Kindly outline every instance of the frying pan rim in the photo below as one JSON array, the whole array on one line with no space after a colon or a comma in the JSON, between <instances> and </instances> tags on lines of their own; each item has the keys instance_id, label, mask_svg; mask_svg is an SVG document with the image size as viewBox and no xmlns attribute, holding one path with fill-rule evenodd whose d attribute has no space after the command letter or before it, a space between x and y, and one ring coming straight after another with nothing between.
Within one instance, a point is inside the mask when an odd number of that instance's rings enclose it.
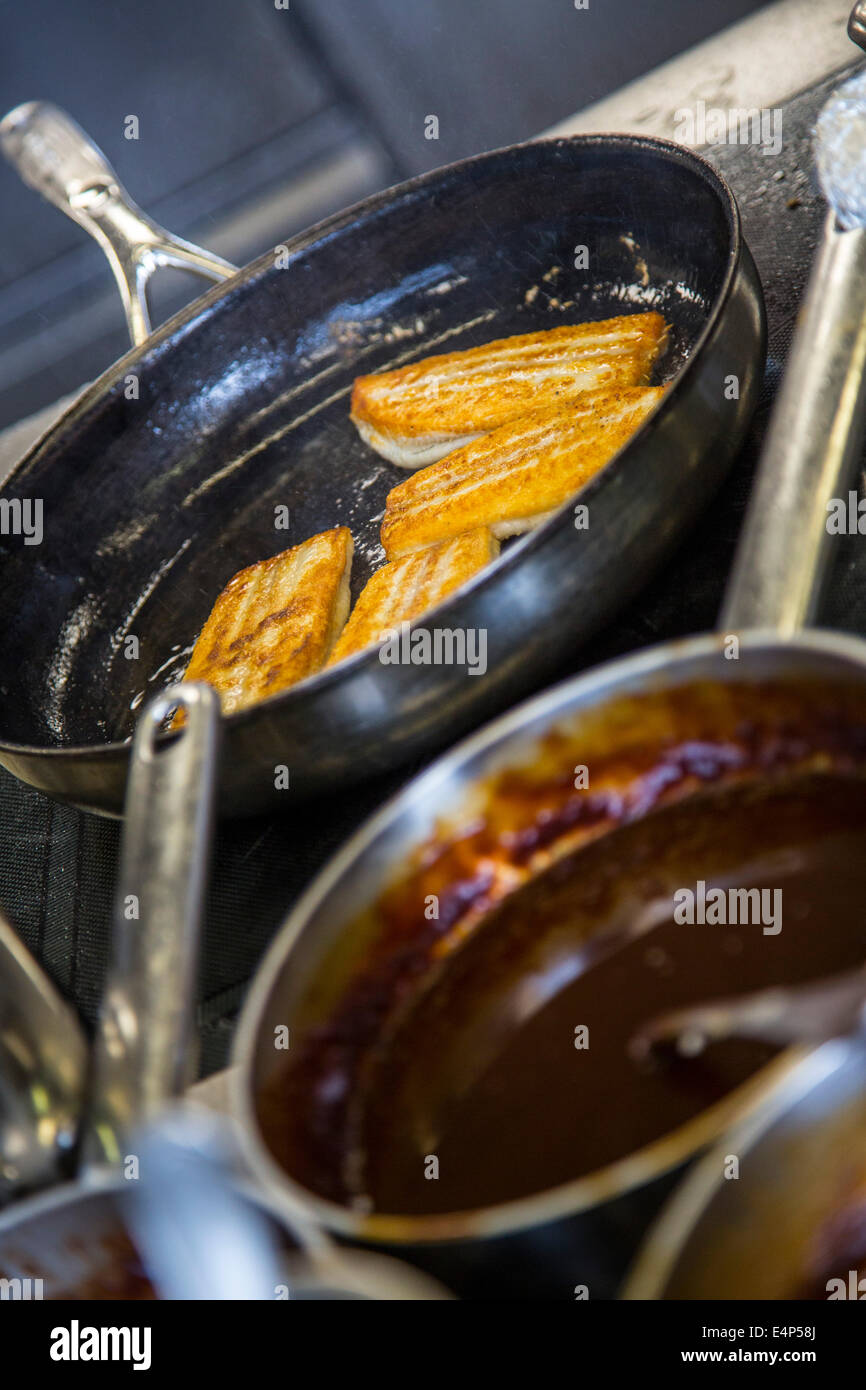
<instances>
[{"instance_id":1,"label":"frying pan rim","mask_svg":"<svg viewBox=\"0 0 866 1390\"><path fill-rule=\"evenodd\" d=\"M677 142L658 137L607 132L524 141L481 153L432 170L378 192L297 233L284 244L292 260L348 228L360 219L374 216L446 177L481 164L492 164L517 151L558 148L645 150L667 157L705 183L724 211L728 227L728 250L720 287L686 361L681 365L662 398L628 441L586 485L577 491L590 500L611 468L618 466L631 449L643 444L680 400L683 384L719 329L736 280L745 245L737 202L727 182L703 156ZM101 405L123 382L130 369L171 352L174 345L201 325L212 308L272 270L273 254L267 250L225 281L209 289L163 323L145 342L128 350L78 396L44 435L37 439L2 482L0 495L77 421ZM545 523L518 539L514 545L442 603L422 614L412 624L429 621L430 613L446 616L457 609L466 593L480 591L497 576L515 567L523 557L541 547L567 521L574 494ZM283 709L301 690L307 696L312 682L336 684L378 659L379 647L371 646L287 689L248 707L221 717L224 727L241 727L257 717L262 709ZM0 752L11 757L41 757L59 761L87 759L99 763L128 755L130 740L68 745L21 743L0 738Z\"/></svg>"},{"instance_id":2,"label":"frying pan rim","mask_svg":"<svg viewBox=\"0 0 866 1390\"><path fill-rule=\"evenodd\" d=\"M482 754L495 752L536 724L548 730L585 696L602 696L639 676L664 671L664 690L677 688L676 667L686 668L695 657L723 652L727 634L710 632L656 644L569 677L513 707L457 743L406 784L360 826L321 869L282 922L256 970L242 1007L227 1073L231 1111L237 1121L239 1143L251 1170L277 1189L287 1207L312 1205L331 1231L359 1239L398 1244L439 1244L469 1237L504 1235L579 1213L663 1175L719 1138L723 1128L745 1122L799 1063L803 1051L790 1046L726 1096L679 1127L613 1164L545 1191L481 1209L433 1216L364 1215L325 1199L295 1180L278 1164L265 1143L257 1119L253 1078L259 1035L272 992L303 931L353 865L365 856L381 834L409 808ZM835 657L861 670L866 662L866 643L859 637L826 629L806 629L792 639L771 628L740 631L740 650L789 652L792 648Z\"/></svg>"}]
</instances>

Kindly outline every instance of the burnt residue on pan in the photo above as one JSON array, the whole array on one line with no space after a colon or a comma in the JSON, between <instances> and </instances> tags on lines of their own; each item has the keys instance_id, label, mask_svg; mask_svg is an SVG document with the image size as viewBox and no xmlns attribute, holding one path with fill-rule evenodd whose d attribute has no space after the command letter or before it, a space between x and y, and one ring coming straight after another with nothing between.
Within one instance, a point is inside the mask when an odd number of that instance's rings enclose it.
<instances>
[{"instance_id":1,"label":"burnt residue on pan","mask_svg":"<svg viewBox=\"0 0 866 1390\"><path fill-rule=\"evenodd\" d=\"M391 1210L370 1188L382 1168L367 1149L376 1139L399 1146L415 1123L417 1144L436 1143L435 1104L417 1090L448 1092L449 1047L460 1045L479 1057L505 1054L507 1038L495 1034L503 997L481 996L496 974L513 994L540 941L557 938L569 881L583 918L562 927L572 956L597 940L604 947L583 962L604 989L599 963L620 947L624 882L632 894L628 910L701 877L738 882L737 866L757 883L784 881L790 894L811 894L822 872L844 871L851 852L837 837L866 833L866 698L851 684L767 683L760 685L710 683L619 699L568 730L548 735L519 765L498 772L474 795L470 809L435 834L391 887L342 939L300 1015L289 1062L267 1082L257 1101L262 1132L274 1156L299 1182L328 1198ZM552 1172L556 1182L579 1176L630 1151L629 1142L650 1143L737 1086L768 1059L769 1050L735 1045L705 1069L704 1084L686 1077L687 1096L636 1129L598 1120L611 1142L588 1144L569 1173ZM821 927L827 958L803 950L803 931L780 935L798 959L784 961L784 950L744 958L743 987L819 974L863 958L866 939L843 922L836 939ZM451 1194L475 1202L526 1195L527 1171L513 1179ZM420 1183L417 1210L448 1210L445 1185ZM388 1040L398 1036L421 1054L412 1076L389 1055ZM806 864L812 840L828 845L824 867ZM715 993L718 974L694 986L705 995ZM644 982L652 1013L653 985L649 975ZM624 1081L613 1066L610 1081L614 1089ZM539 1171L541 1185L550 1185L551 1173Z\"/></svg>"}]
</instances>

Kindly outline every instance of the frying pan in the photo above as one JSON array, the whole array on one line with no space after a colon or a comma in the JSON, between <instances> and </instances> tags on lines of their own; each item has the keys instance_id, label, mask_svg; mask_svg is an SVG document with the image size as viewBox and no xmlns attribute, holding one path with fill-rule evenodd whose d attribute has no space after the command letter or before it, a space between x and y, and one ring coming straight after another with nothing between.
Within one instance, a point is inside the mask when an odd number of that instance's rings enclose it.
<instances>
[{"instance_id":1,"label":"frying pan","mask_svg":"<svg viewBox=\"0 0 866 1390\"><path fill-rule=\"evenodd\" d=\"M861 1196L866 1164L866 1052L862 1040L833 1041L812 1052L773 1090L757 1113L703 1157L660 1214L631 1270L622 1295L629 1299L788 1299L822 1295L810 1289L822 1230L828 1234L849 1200ZM847 1251L839 1238L839 1266L833 1267L833 1277L863 1257L862 1225L860 1243ZM738 1181L725 1180L727 1155L736 1155L740 1163Z\"/></svg>"},{"instance_id":2,"label":"frying pan","mask_svg":"<svg viewBox=\"0 0 866 1390\"><path fill-rule=\"evenodd\" d=\"M486 629L488 661L483 678L455 666L382 665L373 649L256 707L226 718L220 807L243 814L284 803L275 787L275 765L288 766L293 794L344 787L442 743L538 684L645 581L713 493L737 452L757 399L766 334L760 287L731 192L703 159L666 141L606 135L529 143L473 158L376 195L258 259L148 337L93 384L12 473L0 500L42 499L45 536L40 546L1 536L0 625L0 762L24 781L90 810L119 813L135 711L147 691L178 677L217 594L235 571L340 522L352 528L356 543L353 595L381 561L377 531L387 492L404 474L366 449L347 418L354 376L500 336L653 307L672 323L672 340L660 373L676 383L624 452L584 490L591 525L578 532L568 505L435 612L442 627ZM2 146L28 180L94 232L110 253L137 337L147 326L135 294L156 263L180 258L218 275L214 259L178 244L127 204L112 171L68 116L33 102L4 118ZM274 530L277 506L290 507L291 529ZM575 270L577 246L588 247L589 270Z\"/></svg>"},{"instance_id":3,"label":"frying pan","mask_svg":"<svg viewBox=\"0 0 866 1390\"><path fill-rule=\"evenodd\" d=\"M752 1113L777 1079L796 1065L797 1053L784 1053L726 1099L650 1145L588 1176L519 1201L432 1217L363 1212L323 1194L276 1158L270 1106L281 1063L274 1047L275 1027L289 1027L293 1047L303 1049L363 973L363 960L387 941L380 903L412 865L431 862L442 845L455 844L499 808L511 840L539 830L533 801L497 804L497 788L553 756L561 799L572 797L574 763L597 768L614 748L652 770L671 747L734 740L745 722L775 738L786 728L809 741L842 708L860 745L866 722L866 642L807 629L827 562L826 501L845 485L863 435L866 349L866 231L842 231L829 217L758 474L717 633L661 645L569 680L492 724L433 765L356 834L308 890L273 943L249 994L237 1035L233 1089L247 1159L276 1200L306 1201L332 1231L408 1253L459 1293L573 1298L574 1285L588 1283L593 1298L613 1294L624 1272L631 1248L680 1166L729 1124ZM560 804L551 796L546 826L555 825Z\"/></svg>"}]
</instances>

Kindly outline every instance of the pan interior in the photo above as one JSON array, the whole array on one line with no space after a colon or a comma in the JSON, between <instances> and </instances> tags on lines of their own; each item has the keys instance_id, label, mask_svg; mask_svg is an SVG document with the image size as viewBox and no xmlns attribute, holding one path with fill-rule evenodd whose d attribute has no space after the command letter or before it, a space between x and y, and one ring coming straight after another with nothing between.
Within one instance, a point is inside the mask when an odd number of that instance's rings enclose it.
<instances>
[{"instance_id":1,"label":"pan interior","mask_svg":"<svg viewBox=\"0 0 866 1390\"><path fill-rule=\"evenodd\" d=\"M374 200L262 259L234 283L119 364L13 476L3 497L42 503L43 539L32 547L13 535L0 537L2 567L0 733L4 741L42 747L96 745L129 737L140 700L183 672L190 648L219 591L235 571L337 524L351 526L356 542L353 594L382 560L377 533L387 492L405 475L365 447L347 418L354 376L502 336L654 307L664 313L674 330L659 379L670 379L689 355L713 311L731 264L733 233L728 206L717 185L686 156L624 138L522 146L449 169Z\"/></svg>"},{"instance_id":2,"label":"pan interior","mask_svg":"<svg viewBox=\"0 0 866 1390\"><path fill-rule=\"evenodd\" d=\"M615 700L542 739L530 761L507 767L474 791L472 815L418 848L416 861L362 914L357 905L338 932L326 902L283 966L261 1020L255 1066L257 1123L271 1152L297 1182L332 1201L390 1215L424 1216L474 1210L533 1195L605 1167L684 1127L755 1073L772 1054L765 1048L735 1042L647 1074L624 1051L633 1029L662 1010L724 994L814 978L862 963L864 943L860 906L866 881L861 850L866 823L866 754L862 697L855 685L698 685ZM699 883L724 897L723 916L701 918ZM292 1054L280 1064L272 1043L276 1023L291 1024ZM692 894L694 922L675 920L681 891ZM591 788L575 789L575 767L591 767ZM350 871L353 884L364 882L363 863Z\"/></svg>"},{"instance_id":3,"label":"pan interior","mask_svg":"<svg viewBox=\"0 0 866 1390\"><path fill-rule=\"evenodd\" d=\"M861 965L866 942L860 921L866 866L858 854L866 829L866 785L832 777L770 793L721 794L715 806L681 806L609 835L515 897L433 977L405 1015L396 1019L365 1068L349 1125L353 1148L345 1158L346 1180L380 1212L421 1215L473 1210L534 1195L606 1167L662 1138L723 1098L772 1058L767 1045L735 1039L712 1045L697 1056L640 1064L626 1049L633 1032L658 1013L707 999L780 984L792 985ZM725 917L731 893L759 893L767 918L733 923L677 922L675 897L685 890L700 898L699 882L725 894ZM437 1157L438 1180L429 1180L427 1155Z\"/></svg>"},{"instance_id":4,"label":"pan interior","mask_svg":"<svg viewBox=\"0 0 866 1390\"><path fill-rule=\"evenodd\" d=\"M756 789L738 787L665 808L596 840L515 894L445 960L431 962L424 980L395 1005L355 1072L330 1197L389 1214L420 1216L475 1210L534 1195L606 1167L660 1139L723 1098L773 1057L765 1044L734 1040L710 1046L701 1055L645 1065L630 1058L626 1045L635 1030L658 1013L710 998L781 984L794 984L859 966L866 942L861 921L866 865L860 852L866 830L866 781L821 774ZM320 1192L329 1172L296 1135L297 1148L282 1151L282 1161ZM305 1082L303 1067L289 1077L282 1104L297 1115ZM724 896L724 909L700 913L700 883ZM684 890L697 902L692 922L676 921L676 905ZM323 1111L307 1104L311 1132ZM738 904L745 919L732 922Z\"/></svg>"}]
</instances>

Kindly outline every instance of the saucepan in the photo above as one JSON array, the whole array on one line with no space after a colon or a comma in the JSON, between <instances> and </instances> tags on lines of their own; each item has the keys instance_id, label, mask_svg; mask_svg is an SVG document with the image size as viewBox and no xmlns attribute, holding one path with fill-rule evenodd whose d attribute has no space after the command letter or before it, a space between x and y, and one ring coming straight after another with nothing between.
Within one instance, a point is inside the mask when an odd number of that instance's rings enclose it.
<instances>
[{"instance_id":1,"label":"saucepan","mask_svg":"<svg viewBox=\"0 0 866 1390\"><path fill-rule=\"evenodd\" d=\"M861 890L846 877L861 862L866 758L866 642L808 628L828 561L827 503L846 484L863 438L866 347L866 233L830 212L716 631L644 651L560 685L490 725L432 766L359 831L308 890L273 943L248 997L237 1033L234 1106L246 1159L275 1202L306 1204L331 1232L406 1254L462 1295L597 1297L615 1292L640 1232L685 1163L726 1127L749 1116L802 1058L796 1050L726 1055L727 1083L686 1058L676 1078L592 1073L593 1045L623 1061L630 1028L669 1004L690 950L696 997L829 975L862 963ZM566 986L589 981L578 1008L559 1019L556 1044L529 1031ZM758 914L738 938L725 917L674 917L674 909L753 900ZM578 1106L582 1173L553 1160ZM660 1080L692 1096L681 1111L644 1114ZM573 1080L582 1048L590 1070ZM776 892L793 904L783 923ZM811 875L811 898L796 887Z\"/></svg>"},{"instance_id":2,"label":"saucepan","mask_svg":"<svg viewBox=\"0 0 866 1390\"><path fill-rule=\"evenodd\" d=\"M711 497L738 451L757 400L766 333L760 287L730 190L701 157L665 141L616 135L540 141L482 155L382 192L268 252L241 272L162 231L129 202L103 157L67 116L44 103L27 103L4 118L0 144L27 180L100 240L121 285L135 347L87 390L19 465L1 491L11 517L17 504L41 507L39 532L2 537L0 762L24 781L87 809L120 812L132 731L143 698L182 674L191 646L223 585L237 570L340 523L352 528L356 545L354 595L381 561L377 530L387 491L405 474L369 451L349 423L349 396L354 376L511 334L651 307L664 313L673 330L661 373L673 386L633 440L585 491L592 525L577 531L570 506L521 540L436 613L442 627L487 631L486 674L451 665L383 665L372 649L226 721L219 808L233 815L286 804L275 784L275 766L288 766L293 796L348 785L448 741L543 682L572 650L636 592ZM168 263L227 279L150 335L143 286L155 267ZM275 508L288 508L291 529L275 529Z\"/></svg>"}]
</instances>

